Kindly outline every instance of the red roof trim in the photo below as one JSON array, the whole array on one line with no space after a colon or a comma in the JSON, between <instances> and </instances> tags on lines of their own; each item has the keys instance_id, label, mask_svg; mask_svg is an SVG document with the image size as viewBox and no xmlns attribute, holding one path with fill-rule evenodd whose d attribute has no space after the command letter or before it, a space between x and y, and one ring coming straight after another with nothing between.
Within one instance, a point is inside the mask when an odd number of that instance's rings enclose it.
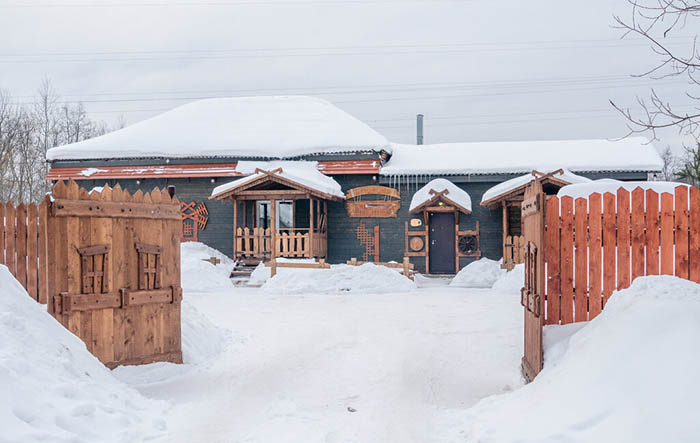
<instances>
[{"instance_id":1,"label":"red roof trim","mask_svg":"<svg viewBox=\"0 0 700 443\"><path fill-rule=\"evenodd\" d=\"M82 180L166 178L209 177L238 177L243 176L236 168L237 163L228 163L226 164L194 164L172 165L132 166L115 166L51 168L47 175L47 180L65 180L69 179ZM318 170L326 175L347 174L377 174L379 170L379 160L345 160L341 161L318 161Z\"/></svg>"}]
</instances>

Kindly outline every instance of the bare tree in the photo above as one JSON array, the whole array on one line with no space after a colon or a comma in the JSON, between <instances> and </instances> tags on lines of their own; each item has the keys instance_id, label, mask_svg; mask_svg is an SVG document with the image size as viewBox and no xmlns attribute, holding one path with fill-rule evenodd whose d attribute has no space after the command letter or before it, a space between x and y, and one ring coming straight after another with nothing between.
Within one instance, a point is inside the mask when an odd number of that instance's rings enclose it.
<instances>
[{"instance_id":1,"label":"bare tree","mask_svg":"<svg viewBox=\"0 0 700 443\"><path fill-rule=\"evenodd\" d=\"M678 160L672 151L670 146L667 146L665 150L662 152L661 157L663 164L662 172L660 178L665 181L673 181L676 177L676 173L679 167Z\"/></svg>"},{"instance_id":2,"label":"bare tree","mask_svg":"<svg viewBox=\"0 0 700 443\"><path fill-rule=\"evenodd\" d=\"M653 51L658 57L658 62L646 71L635 76L659 79L674 77L684 78L688 84L687 97L696 102L700 101L700 51L696 34L691 46L683 51L672 49L667 40L673 32L684 29L697 32L700 15L700 0L627 0L632 9L629 19L624 19L619 16L613 16L617 26L624 31L623 37L632 36L640 37L649 42ZM635 113L630 108L621 106L611 101L612 106L624 115L628 122L629 133L651 132L657 140L657 130L667 128L676 128L681 135L691 136L700 141L700 102L688 112L681 111L677 105L673 105L662 97L656 90L652 89L648 99L637 97L639 108Z\"/></svg>"}]
</instances>

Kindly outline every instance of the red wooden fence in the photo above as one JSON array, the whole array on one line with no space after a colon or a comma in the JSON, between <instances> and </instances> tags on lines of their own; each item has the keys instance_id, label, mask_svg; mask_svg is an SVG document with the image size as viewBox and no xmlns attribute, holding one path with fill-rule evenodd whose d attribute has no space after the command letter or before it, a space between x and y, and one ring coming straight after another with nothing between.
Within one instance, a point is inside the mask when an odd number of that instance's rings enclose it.
<instances>
[{"instance_id":1,"label":"red wooden fence","mask_svg":"<svg viewBox=\"0 0 700 443\"><path fill-rule=\"evenodd\" d=\"M592 194L587 198L551 197L547 200L545 240L546 292L545 324L562 324L591 320L600 313L613 291L628 287L637 276L662 274L673 275L700 283L700 189L678 186L673 194L665 193L659 194L652 190L634 189L631 193L621 187L616 193Z\"/></svg>"},{"instance_id":2,"label":"red wooden fence","mask_svg":"<svg viewBox=\"0 0 700 443\"><path fill-rule=\"evenodd\" d=\"M47 257L46 249L47 245L47 200L38 206L34 203L27 205L20 203L16 208L12 202L0 203L0 264L4 264L27 291L31 297L41 303L47 303L48 278Z\"/></svg>"}]
</instances>

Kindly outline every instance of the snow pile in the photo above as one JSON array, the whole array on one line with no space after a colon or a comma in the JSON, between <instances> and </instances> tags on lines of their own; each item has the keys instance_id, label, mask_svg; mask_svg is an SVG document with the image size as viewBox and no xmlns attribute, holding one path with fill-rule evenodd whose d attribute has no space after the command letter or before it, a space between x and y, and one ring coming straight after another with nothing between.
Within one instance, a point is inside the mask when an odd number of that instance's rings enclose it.
<instances>
[{"instance_id":1,"label":"snow pile","mask_svg":"<svg viewBox=\"0 0 700 443\"><path fill-rule=\"evenodd\" d=\"M264 284L261 288L268 292L277 292L281 294L338 293L369 293L374 294L408 292L416 288L415 283L395 270L384 266L376 265L372 263L366 263L360 266L340 265L334 265L329 269L302 269L286 268L284 272L279 273Z\"/></svg>"},{"instance_id":2,"label":"snow pile","mask_svg":"<svg viewBox=\"0 0 700 443\"><path fill-rule=\"evenodd\" d=\"M392 157L379 173L383 175L467 174L528 173L534 169L541 170L553 170L563 167L575 172L594 171L643 171L656 172L662 169L663 163L655 148L643 137L630 137L619 141L597 140L528 141L508 142L449 143L428 145L412 145L392 144Z\"/></svg>"},{"instance_id":3,"label":"snow pile","mask_svg":"<svg viewBox=\"0 0 700 443\"><path fill-rule=\"evenodd\" d=\"M261 286L271 278L271 268L261 261L252 273L248 282L249 286ZM295 259L281 258L282 257L276 259L278 263L317 263L316 259ZM277 274L295 272L299 269L291 268L277 268Z\"/></svg>"},{"instance_id":4,"label":"snow pile","mask_svg":"<svg viewBox=\"0 0 700 443\"><path fill-rule=\"evenodd\" d=\"M510 394L487 398L470 410L471 429L464 440L486 442L636 442L696 442L700 431L698 399L700 395L697 371L700 366L700 285L671 276L654 276L636 279L629 288L613 295L603 312L580 330L547 350L544 369L532 383Z\"/></svg>"},{"instance_id":5,"label":"snow pile","mask_svg":"<svg viewBox=\"0 0 700 443\"><path fill-rule=\"evenodd\" d=\"M573 184L562 187L558 193L558 197L569 196L573 198L587 198L593 193L611 193L616 194L619 188L623 188L630 192L639 187L645 191L651 189L659 194L664 193L674 193L676 187L680 186L691 187L683 183L674 182L652 181L637 181L625 182L612 179L601 179L585 183Z\"/></svg>"},{"instance_id":6,"label":"snow pile","mask_svg":"<svg viewBox=\"0 0 700 443\"><path fill-rule=\"evenodd\" d=\"M459 272L452 280L449 285L454 287L473 288L491 288L504 273L500 266L500 262L485 258L480 259L470 263L459 271Z\"/></svg>"},{"instance_id":7,"label":"snow pile","mask_svg":"<svg viewBox=\"0 0 700 443\"><path fill-rule=\"evenodd\" d=\"M234 261L219 251L199 242L183 242L181 245L181 284L184 292L205 292L224 291L233 287L233 284L229 278L231 270L233 269ZM215 266L212 263L202 260L214 257L222 261Z\"/></svg>"},{"instance_id":8,"label":"snow pile","mask_svg":"<svg viewBox=\"0 0 700 443\"><path fill-rule=\"evenodd\" d=\"M159 115L105 135L80 142L50 149L47 153L47 160L127 158L162 157L171 158L219 157L286 158L311 154L390 150L390 145L384 137L359 120L322 99L303 96L270 96L204 99L183 105Z\"/></svg>"},{"instance_id":9,"label":"snow pile","mask_svg":"<svg viewBox=\"0 0 700 443\"><path fill-rule=\"evenodd\" d=\"M230 341L231 337L231 331L219 327L215 325L206 317L199 312L189 300L185 297L182 303L182 343L183 363L190 364L203 365L212 360L222 352Z\"/></svg>"},{"instance_id":10,"label":"snow pile","mask_svg":"<svg viewBox=\"0 0 700 443\"><path fill-rule=\"evenodd\" d=\"M213 197L246 184L264 175L262 172L254 172L258 169L265 171L272 171L278 168L282 168L282 172L274 174L281 177L322 193L333 195L339 197L344 198L344 194L339 183L331 177L323 174L318 169L318 163L314 161L277 161L269 162L247 161L242 161L237 164L236 170L244 174L252 174L245 177L215 187L212 192Z\"/></svg>"},{"instance_id":11,"label":"snow pile","mask_svg":"<svg viewBox=\"0 0 700 443\"><path fill-rule=\"evenodd\" d=\"M494 284L493 283L492 289L499 292L508 293L518 293L519 295L521 288L524 286L525 264L518 264L511 270L502 274Z\"/></svg>"},{"instance_id":12,"label":"snow pile","mask_svg":"<svg viewBox=\"0 0 700 443\"><path fill-rule=\"evenodd\" d=\"M530 173L503 182L487 190L483 195L481 200L482 204L487 201L519 188L527 185L536 178ZM591 182L591 179L573 173L565 169L564 168L562 173L557 173L552 175L553 178L570 184ZM548 174L561 168L557 168L555 169L547 169L540 171Z\"/></svg>"},{"instance_id":13,"label":"snow pile","mask_svg":"<svg viewBox=\"0 0 700 443\"><path fill-rule=\"evenodd\" d=\"M471 203L471 199L468 193L448 180L442 178L438 178L431 181L417 191L415 193L412 198L409 210L411 212L436 196L429 191L433 190L437 192L448 191L444 197L465 209L471 212L472 208Z\"/></svg>"},{"instance_id":14,"label":"snow pile","mask_svg":"<svg viewBox=\"0 0 700 443\"><path fill-rule=\"evenodd\" d=\"M4 266L0 266L0 411L1 441L16 442L40 441L61 442L142 441L158 437L165 429L164 413L165 403L146 399L134 390L121 383L93 356L88 352L83 342L62 326L46 312L46 307L31 300L25 291Z\"/></svg>"}]
</instances>

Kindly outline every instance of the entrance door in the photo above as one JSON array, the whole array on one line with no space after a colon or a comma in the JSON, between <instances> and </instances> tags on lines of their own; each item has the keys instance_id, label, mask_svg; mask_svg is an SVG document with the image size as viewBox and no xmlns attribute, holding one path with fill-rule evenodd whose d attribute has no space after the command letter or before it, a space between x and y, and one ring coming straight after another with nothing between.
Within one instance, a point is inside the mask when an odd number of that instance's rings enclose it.
<instances>
[{"instance_id":1,"label":"entrance door","mask_svg":"<svg viewBox=\"0 0 700 443\"><path fill-rule=\"evenodd\" d=\"M455 251L455 217L453 213L449 212L438 212L429 214L429 274L453 274L456 272L455 267L456 249Z\"/></svg>"}]
</instances>

